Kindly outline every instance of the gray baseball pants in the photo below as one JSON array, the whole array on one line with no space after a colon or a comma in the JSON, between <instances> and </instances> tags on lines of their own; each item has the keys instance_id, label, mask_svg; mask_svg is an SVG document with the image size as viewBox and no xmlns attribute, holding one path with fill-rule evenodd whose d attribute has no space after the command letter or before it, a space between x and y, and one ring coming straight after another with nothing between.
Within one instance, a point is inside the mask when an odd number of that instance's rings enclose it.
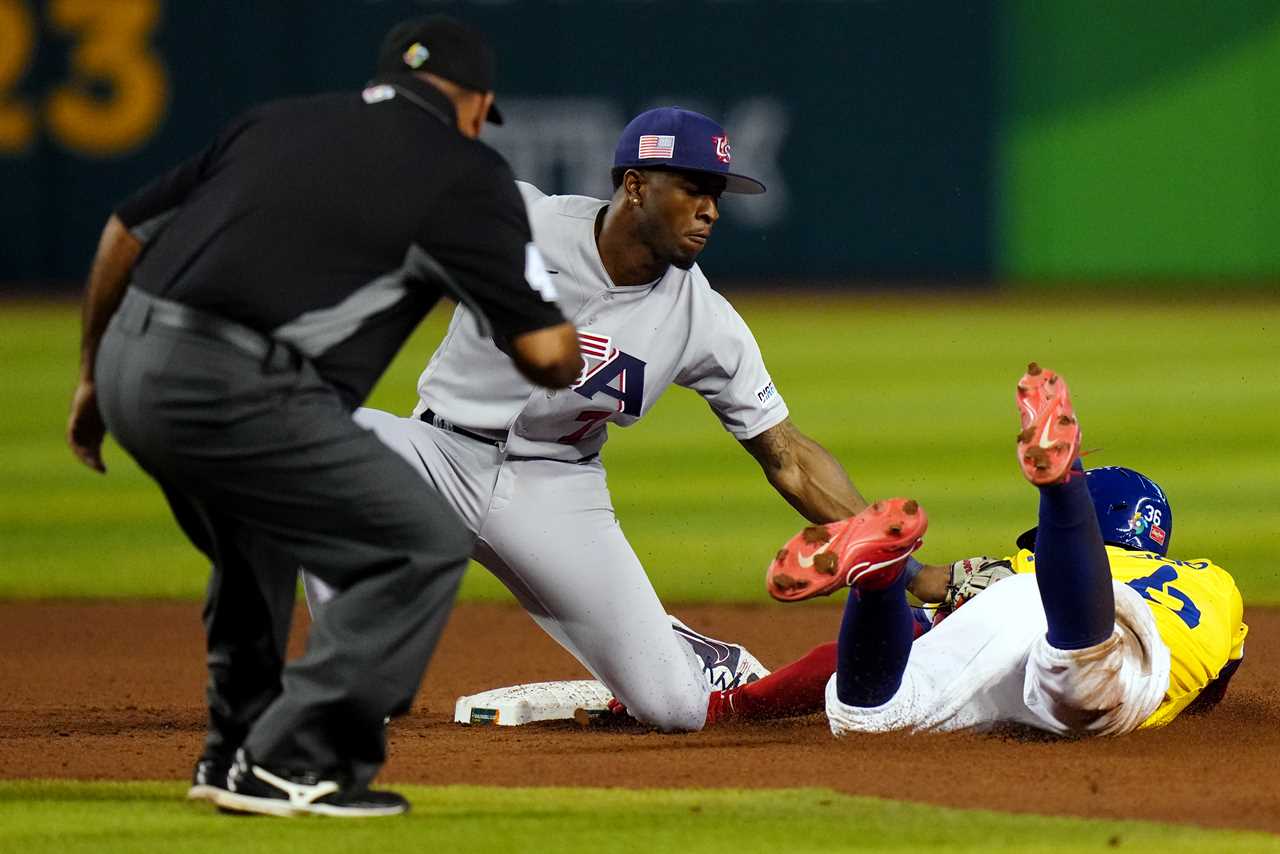
<instances>
[{"instance_id":1,"label":"gray baseball pants","mask_svg":"<svg viewBox=\"0 0 1280 854\"><path fill-rule=\"evenodd\" d=\"M503 449L409 418L363 407L355 413L355 422L371 430L445 497L476 537L474 557L502 581L539 626L612 691L635 718L667 731L697 731L705 724L710 688L700 659L674 632L666 611L614 514L603 465L598 458L581 464L539 459L508 459ZM326 601L325 579L303 573L308 599L313 606Z\"/></svg>"},{"instance_id":2,"label":"gray baseball pants","mask_svg":"<svg viewBox=\"0 0 1280 854\"><path fill-rule=\"evenodd\" d=\"M257 762L272 769L317 771L367 783L385 760L384 716L408 710L451 606L474 539L457 515L428 483L372 434L356 425L338 396L306 360L279 346L260 359L219 340L152 321L154 300L131 289L103 338L97 364L98 399L110 432L163 489L184 532L213 563L204 617L208 640L210 728L205 755L225 757L243 744ZM334 599L312 624L305 655L283 666L299 563L307 567L336 591Z\"/></svg>"}]
</instances>

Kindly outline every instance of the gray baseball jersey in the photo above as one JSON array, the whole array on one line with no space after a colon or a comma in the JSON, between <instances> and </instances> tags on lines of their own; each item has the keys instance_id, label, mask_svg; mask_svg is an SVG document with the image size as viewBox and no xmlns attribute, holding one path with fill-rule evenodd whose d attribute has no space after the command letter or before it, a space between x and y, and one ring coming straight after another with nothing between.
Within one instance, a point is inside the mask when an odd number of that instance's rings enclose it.
<instances>
[{"instance_id":1,"label":"gray baseball jersey","mask_svg":"<svg viewBox=\"0 0 1280 854\"><path fill-rule=\"evenodd\" d=\"M534 235L563 313L578 327L585 366L583 379L573 388L552 393L531 385L481 331L473 315L459 305L445 338L419 379L420 402L414 415L428 408L450 423L506 439L509 454L572 461L598 453L607 437L606 421L626 427L640 418L672 383L694 389L706 399L726 429L738 439L749 439L785 420L789 411L767 372L754 336L732 306L712 289L697 264L687 271L671 267L661 279L644 286L614 286L603 265L595 241L595 220L607 202L583 196L546 196L530 185L521 183Z\"/></svg>"},{"instance_id":2,"label":"gray baseball jersey","mask_svg":"<svg viewBox=\"0 0 1280 854\"><path fill-rule=\"evenodd\" d=\"M531 251L526 276L547 294L557 291L560 308L578 326L585 365L580 382L572 389L550 393L525 381L461 305L419 382L420 401L412 419L368 409L357 410L356 421L374 432L437 489L477 538L473 556L496 575L543 629L613 691L635 716L664 730L697 730L705 723L709 692L759 666L752 657L718 641L699 649L673 626L613 511L602 461L596 455L606 439L606 421L627 426L643 415L672 382L698 390L734 437L750 439L787 418L787 408L769 377L750 331L728 302L711 290L700 269L672 270L646 287L615 287L609 279L596 249L594 224L607 202L578 196L547 197L523 184L534 236L546 260ZM305 588L313 607L329 596L320 580L309 577ZM498 441L491 445L449 428L454 426ZM431 424L416 417L429 407L437 415Z\"/></svg>"}]
</instances>

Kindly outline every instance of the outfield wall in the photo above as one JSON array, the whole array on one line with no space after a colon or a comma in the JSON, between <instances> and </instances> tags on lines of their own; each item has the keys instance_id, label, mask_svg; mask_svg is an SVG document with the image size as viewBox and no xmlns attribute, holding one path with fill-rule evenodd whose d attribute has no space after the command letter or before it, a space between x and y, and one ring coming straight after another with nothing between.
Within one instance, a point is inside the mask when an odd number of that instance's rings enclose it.
<instances>
[{"instance_id":1,"label":"outfield wall","mask_svg":"<svg viewBox=\"0 0 1280 854\"><path fill-rule=\"evenodd\" d=\"M1019 279L1197 279L1222 277L1275 282L1280 270L1280 7L1276 0L1227 0L1152 4L1082 0L1067 3L1005 0L999 20L1001 81L997 219L993 224L1001 277Z\"/></svg>"},{"instance_id":2,"label":"outfield wall","mask_svg":"<svg viewBox=\"0 0 1280 854\"><path fill-rule=\"evenodd\" d=\"M463 15L491 33L502 58L500 99L511 121L489 137L522 176L552 191L605 194L613 141L629 116L656 103L677 103L719 116L730 129L737 169L760 176L771 189L764 197L732 200L704 262L719 280L977 282L1008 279L1263 278L1279 273L1280 157L1280 0L1177 4L1154 19L1137 4L1051 4L1012 0L841 2L830 0L271 0L0 0L0 281L65 282L81 278L102 222L116 201L149 176L196 149L226 120L257 100L359 84L367 78L375 43L393 20L442 9Z\"/></svg>"}]
</instances>

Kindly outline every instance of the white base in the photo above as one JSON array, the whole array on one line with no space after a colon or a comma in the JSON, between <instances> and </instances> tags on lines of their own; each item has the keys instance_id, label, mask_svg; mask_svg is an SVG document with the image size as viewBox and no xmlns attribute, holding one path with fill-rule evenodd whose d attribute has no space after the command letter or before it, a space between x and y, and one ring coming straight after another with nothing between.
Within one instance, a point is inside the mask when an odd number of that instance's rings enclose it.
<instances>
[{"instance_id":1,"label":"white base","mask_svg":"<svg viewBox=\"0 0 1280 854\"><path fill-rule=\"evenodd\" d=\"M458 697L455 708L455 722L473 725L516 726L539 721L573 720L578 709L583 710L592 717L606 713L608 701L614 694L601 683L594 680L574 680L523 684L489 690L475 695Z\"/></svg>"}]
</instances>

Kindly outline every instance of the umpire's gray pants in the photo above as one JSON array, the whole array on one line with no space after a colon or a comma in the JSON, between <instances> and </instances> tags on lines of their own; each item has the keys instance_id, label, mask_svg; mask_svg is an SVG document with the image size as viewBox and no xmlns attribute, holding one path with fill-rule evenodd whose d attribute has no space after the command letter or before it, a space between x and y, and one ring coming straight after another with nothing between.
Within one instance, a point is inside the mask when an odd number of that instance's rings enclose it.
<instances>
[{"instance_id":1,"label":"umpire's gray pants","mask_svg":"<svg viewBox=\"0 0 1280 854\"><path fill-rule=\"evenodd\" d=\"M183 529L214 564L205 614L209 646L210 735L205 754L225 755L243 744L258 763L280 770L312 770L368 782L385 759L384 716L408 709L452 603L473 540L460 520L427 483L372 434L357 426L331 386L320 378L310 363L277 349L264 361L220 341L150 322L151 299L131 289L102 340L96 374L100 406L111 434L163 488ZM305 655L283 668L299 563L339 590L339 596L313 622Z\"/></svg>"}]
</instances>

